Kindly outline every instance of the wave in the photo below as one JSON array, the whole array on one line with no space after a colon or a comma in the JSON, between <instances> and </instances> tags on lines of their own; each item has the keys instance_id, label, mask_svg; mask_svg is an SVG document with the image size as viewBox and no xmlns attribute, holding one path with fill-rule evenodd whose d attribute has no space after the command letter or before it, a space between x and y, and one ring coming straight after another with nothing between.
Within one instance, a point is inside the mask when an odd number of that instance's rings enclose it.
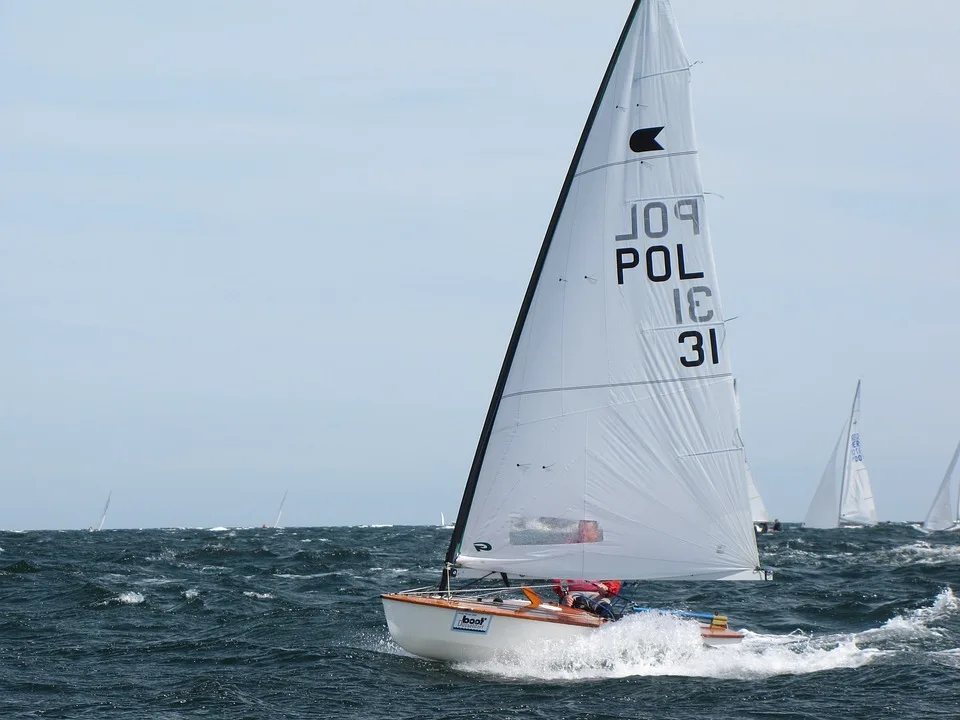
<instances>
[{"instance_id":1,"label":"wave","mask_svg":"<svg viewBox=\"0 0 960 720\"><path fill-rule=\"evenodd\" d=\"M743 643L734 646L708 647L702 642L697 623L671 615L646 613L629 617L590 634L562 641L548 641L526 648L523 653L507 653L489 661L460 663L454 666L467 673L489 675L516 680L560 681L585 681L638 676L677 676L748 680L760 679L778 675L796 675L863 666L903 648L903 641L943 636L941 631L931 626L960 610L960 603L949 588L944 588L929 607L919 608L887 620L881 627L858 633L813 635L797 632L784 635L764 634L745 631ZM943 664L952 663L955 658L949 654ZM896 641L893 648L887 647L891 640Z\"/></svg>"}]
</instances>

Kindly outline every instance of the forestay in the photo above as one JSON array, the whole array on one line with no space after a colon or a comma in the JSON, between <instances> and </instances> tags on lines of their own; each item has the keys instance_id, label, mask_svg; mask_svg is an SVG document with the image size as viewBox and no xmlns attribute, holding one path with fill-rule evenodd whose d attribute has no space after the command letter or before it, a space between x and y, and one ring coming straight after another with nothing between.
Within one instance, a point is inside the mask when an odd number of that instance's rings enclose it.
<instances>
[{"instance_id":1,"label":"forestay","mask_svg":"<svg viewBox=\"0 0 960 720\"><path fill-rule=\"evenodd\" d=\"M952 490L954 473L960 456L960 443L958 443L932 506L923 524L924 529L932 531L945 530L956 525L960 516L960 492L956 503L952 499L953 495Z\"/></svg>"},{"instance_id":2,"label":"forestay","mask_svg":"<svg viewBox=\"0 0 960 720\"><path fill-rule=\"evenodd\" d=\"M537 577L749 579L760 578L743 449L738 436L739 419L704 200L691 109L689 64L667 1L646 1L632 14L581 141L541 253L480 444L448 559L463 567Z\"/></svg>"}]
</instances>

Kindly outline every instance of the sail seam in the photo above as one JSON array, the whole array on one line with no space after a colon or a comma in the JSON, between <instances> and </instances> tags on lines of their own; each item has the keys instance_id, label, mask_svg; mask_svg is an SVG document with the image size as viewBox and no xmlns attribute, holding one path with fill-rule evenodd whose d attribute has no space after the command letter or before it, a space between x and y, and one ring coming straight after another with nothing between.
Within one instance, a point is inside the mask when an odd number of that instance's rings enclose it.
<instances>
[{"instance_id":1,"label":"sail seam","mask_svg":"<svg viewBox=\"0 0 960 720\"><path fill-rule=\"evenodd\" d=\"M656 380L639 381L576 386L569 386L518 391L511 393L504 393L503 399L526 395L565 391L587 390L598 389L650 385L655 385L716 379L731 377L733 373L722 373L720 374L698 376L687 378L675 378Z\"/></svg>"}]
</instances>

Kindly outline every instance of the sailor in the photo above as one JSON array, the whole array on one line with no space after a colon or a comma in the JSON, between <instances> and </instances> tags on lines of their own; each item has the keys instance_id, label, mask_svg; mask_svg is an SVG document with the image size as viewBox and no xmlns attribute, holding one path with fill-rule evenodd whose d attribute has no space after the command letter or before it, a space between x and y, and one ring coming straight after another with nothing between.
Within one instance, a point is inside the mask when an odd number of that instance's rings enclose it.
<instances>
[{"instance_id":1,"label":"sailor","mask_svg":"<svg viewBox=\"0 0 960 720\"><path fill-rule=\"evenodd\" d=\"M775 518L772 530L777 532L782 531L782 527L780 522L779 520Z\"/></svg>"},{"instance_id":2,"label":"sailor","mask_svg":"<svg viewBox=\"0 0 960 720\"><path fill-rule=\"evenodd\" d=\"M577 580L557 580L553 586L554 590L558 595L560 604L579 609L587 610L602 617L616 619L616 614L610 606L610 599L617 596L622 586L622 581L616 580L593 581Z\"/></svg>"}]
</instances>

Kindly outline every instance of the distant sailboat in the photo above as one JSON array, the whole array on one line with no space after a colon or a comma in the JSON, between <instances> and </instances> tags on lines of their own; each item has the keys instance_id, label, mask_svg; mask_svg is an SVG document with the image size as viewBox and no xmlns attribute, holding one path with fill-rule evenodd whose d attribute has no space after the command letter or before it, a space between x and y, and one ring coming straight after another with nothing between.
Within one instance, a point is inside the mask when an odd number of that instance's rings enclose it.
<instances>
[{"instance_id":1,"label":"distant sailboat","mask_svg":"<svg viewBox=\"0 0 960 720\"><path fill-rule=\"evenodd\" d=\"M769 523L770 519L769 514L754 482L749 466L745 460L748 489L752 519L755 525L763 523Z\"/></svg>"},{"instance_id":2,"label":"distant sailboat","mask_svg":"<svg viewBox=\"0 0 960 720\"><path fill-rule=\"evenodd\" d=\"M453 529L455 525L446 523L444 514L441 511L441 522L438 527L442 529Z\"/></svg>"},{"instance_id":3,"label":"distant sailboat","mask_svg":"<svg viewBox=\"0 0 960 720\"><path fill-rule=\"evenodd\" d=\"M279 507L275 522L274 521L273 527L275 528L279 527L280 520L283 508L287 495L288 491L285 491Z\"/></svg>"},{"instance_id":4,"label":"distant sailboat","mask_svg":"<svg viewBox=\"0 0 960 720\"><path fill-rule=\"evenodd\" d=\"M770 519L769 514L755 484L747 459L745 449L744 451L744 459L745 473L747 481L752 520L757 531L763 531ZM738 418L740 415L740 404L738 386L736 379L734 379L734 394L736 402L737 412ZM738 428L737 434L741 445L744 445Z\"/></svg>"},{"instance_id":5,"label":"distant sailboat","mask_svg":"<svg viewBox=\"0 0 960 720\"><path fill-rule=\"evenodd\" d=\"M803 522L808 527L829 529L847 525L873 525L877 523L877 518L873 495L866 467L864 463L859 431L861 382L859 380L849 418L846 422L822 476L820 483Z\"/></svg>"},{"instance_id":6,"label":"distant sailboat","mask_svg":"<svg viewBox=\"0 0 960 720\"><path fill-rule=\"evenodd\" d=\"M952 530L960 530L960 488L957 495L953 495L954 474L960 455L960 443L958 443L937 494L923 524L923 528L929 531ZM956 479L960 479L959 473Z\"/></svg>"},{"instance_id":7,"label":"distant sailboat","mask_svg":"<svg viewBox=\"0 0 960 720\"><path fill-rule=\"evenodd\" d=\"M89 528L90 532L98 531L102 530L105 520L106 515L109 507L112 494L112 490L108 492L108 496L97 526Z\"/></svg>"}]
</instances>

